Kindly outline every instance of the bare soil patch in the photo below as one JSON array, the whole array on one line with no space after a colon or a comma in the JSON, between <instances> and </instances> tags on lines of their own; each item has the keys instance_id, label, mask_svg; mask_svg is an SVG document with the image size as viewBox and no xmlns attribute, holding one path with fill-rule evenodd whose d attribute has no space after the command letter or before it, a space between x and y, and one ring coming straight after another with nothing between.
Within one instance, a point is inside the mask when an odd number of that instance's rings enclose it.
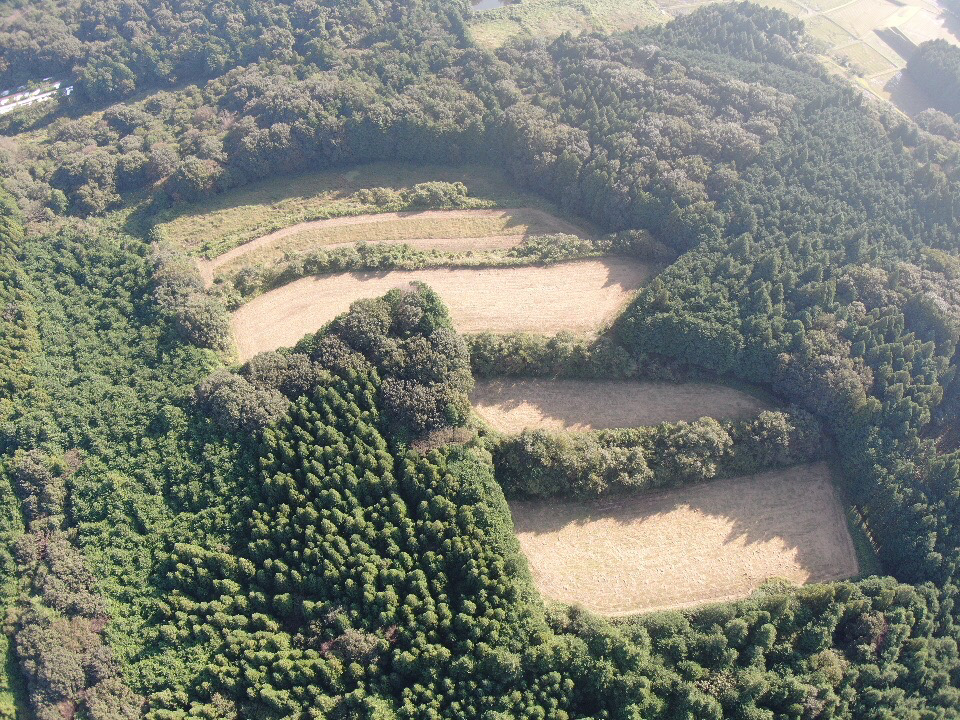
<instances>
[{"instance_id":1,"label":"bare soil patch","mask_svg":"<svg viewBox=\"0 0 960 720\"><path fill-rule=\"evenodd\" d=\"M604 615L621 615L744 598L767 580L779 577L799 584L832 581L857 576L859 569L853 544L825 462L746 477L715 481L662 492L592 502L574 501L513 501L510 505L520 545L528 560L536 586L545 597L570 604L578 604Z\"/></svg>"},{"instance_id":2,"label":"bare soil patch","mask_svg":"<svg viewBox=\"0 0 960 720\"><path fill-rule=\"evenodd\" d=\"M554 265L505 268L435 269L404 271L346 273L302 279L264 294L238 309L233 315L232 324L240 359L245 360L260 352L293 345L307 333L314 332L343 312L356 300L377 297L394 288L407 286L412 282L424 282L438 292L449 308L454 324L459 331L530 332L553 334L565 330L577 333L595 332L613 319L654 271L653 266L623 258L608 258Z\"/></svg>"},{"instance_id":3,"label":"bare soil patch","mask_svg":"<svg viewBox=\"0 0 960 720\"><path fill-rule=\"evenodd\" d=\"M477 383L472 399L475 413L496 431L514 434L525 429L563 430L587 430L646 426L664 422L693 421L705 416L727 419L748 418L772 408L768 403L737 389L717 384L553 379L481 381Z\"/></svg>"}]
</instances>

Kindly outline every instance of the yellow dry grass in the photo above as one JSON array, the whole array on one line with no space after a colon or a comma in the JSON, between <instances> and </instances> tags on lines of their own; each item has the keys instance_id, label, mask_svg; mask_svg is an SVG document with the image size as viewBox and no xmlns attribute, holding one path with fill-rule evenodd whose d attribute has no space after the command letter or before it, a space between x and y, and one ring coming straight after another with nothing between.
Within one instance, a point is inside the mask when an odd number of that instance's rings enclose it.
<instances>
[{"instance_id":1,"label":"yellow dry grass","mask_svg":"<svg viewBox=\"0 0 960 720\"><path fill-rule=\"evenodd\" d=\"M825 582L856 576L859 572L856 554L826 464L819 463L746 477L713 481L668 491L590 502L561 500L513 501L510 505L520 545L529 562L535 584L545 597L608 615L621 615L744 598L766 581L776 578L798 583Z\"/></svg>"},{"instance_id":2,"label":"yellow dry grass","mask_svg":"<svg viewBox=\"0 0 960 720\"><path fill-rule=\"evenodd\" d=\"M487 166L467 165L455 167L414 165L399 163L375 163L356 167L346 171L329 170L290 176L282 175L221 194L192 205L180 206L161 213L153 219L160 234L167 240L193 254L211 258L239 245L280 229L312 220L380 212L382 208L360 200L358 190L381 187L398 190L431 181L462 182L468 187L470 207L550 207L536 196L519 190L498 170Z\"/></svg>"},{"instance_id":3,"label":"yellow dry grass","mask_svg":"<svg viewBox=\"0 0 960 720\"><path fill-rule=\"evenodd\" d=\"M768 404L742 391L727 386L703 383L676 384L661 382L553 379L482 381L478 383L471 398L475 413L493 429L505 433L516 433L526 429L563 430L583 430L647 426L664 422L693 421L705 416L728 419L752 417L770 408Z\"/></svg>"},{"instance_id":4,"label":"yellow dry grass","mask_svg":"<svg viewBox=\"0 0 960 720\"><path fill-rule=\"evenodd\" d=\"M201 272L209 284L216 275L235 273L244 267L263 266L275 263L290 255L305 253L318 248L331 249L361 242L392 244L404 243L422 250L441 250L449 252L479 251L510 248L530 235L564 233L584 236L587 231L542 210L531 208L512 209L441 210L412 212L395 212L333 218L294 224L236 247L208 261L198 261Z\"/></svg>"},{"instance_id":5,"label":"yellow dry grass","mask_svg":"<svg viewBox=\"0 0 960 720\"><path fill-rule=\"evenodd\" d=\"M424 282L438 292L449 308L454 324L459 331L532 332L551 334L564 330L579 333L595 332L612 320L654 271L653 266L622 258L609 258L553 265L504 268L457 269L348 273L302 279L261 295L235 312L231 321L240 359L245 360L260 352L293 345L307 333L315 332L359 299L377 297L393 288L407 286L412 282Z\"/></svg>"}]
</instances>

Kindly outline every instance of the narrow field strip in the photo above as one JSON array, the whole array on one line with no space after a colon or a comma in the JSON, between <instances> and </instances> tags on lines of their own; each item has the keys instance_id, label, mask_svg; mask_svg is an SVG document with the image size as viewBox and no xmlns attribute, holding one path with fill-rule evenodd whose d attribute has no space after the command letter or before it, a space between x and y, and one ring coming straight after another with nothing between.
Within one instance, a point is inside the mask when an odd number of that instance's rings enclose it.
<instances>
[{"instance_id":1,"label":"narrow field strip","mask_svg":"<svg viewBox=\"0 0 960 720\"><path fill-rule=\"evenodd\" d=\"M360 242L408 243L422 249L475 250L500 249L518 244L527 235L561 233L584 235L583 229L541 210L529 208L477 210L443 210L370 214L326 219L295 224L238 246L212 259L198 261L201 273L209 283L219 273L247 265L260 265L274 262L288 254L322 248L330 249Z\"/></svg>"},{"instance_id":2,"label":"narrow field strip","mask_svg":"<svg viewBox=\"0 0 960 720\"><path fill-rule=\"evenodd\" d=\"M646 426L664 422L693 421L705 416L727 419L748 418L772 407L768 404L740 390L717 384L590 380L546 379L481 381L477 383L472 398L475 413L493 429L504 433L515 433L527 429L562 430L584 430Z\"/></svg>"},{"instance_id":3,"label":"narrow field strip","mask_svg":"<svg viewBox=\"0 0 960 720\"><path fill-rule=\"evenodd\" d=\"M553 334L563 330L579 333L595 332L614 319L634 294L654 273L653 266L622 258L608 258L547 266L503 268L457 269L347 273L302 279L264 294L238 309L232 319L234 337L241 361L261 352L293 345L307 333L315 332L359 299L377 297L394 288L407 286L412 282L424 282L437 292L448 306L456 329L466 332L530 332Z\"/></svg>"},{"instance_id":4,"label":"narrow field strip","mask_svg":"<svg viewBox=\"0 0 960 720\"><path fill-rule=\"evenodd\" d=\"M512 501L510 505L520 545L528 560L536 586L545 597L608 615L621 615L744 598L765 581L779 577L799 584L832 581L856 576L859 572L855 551L825 462L746 477L714 481L662 492L598 501Z\"/></svg>"}]
</instances>

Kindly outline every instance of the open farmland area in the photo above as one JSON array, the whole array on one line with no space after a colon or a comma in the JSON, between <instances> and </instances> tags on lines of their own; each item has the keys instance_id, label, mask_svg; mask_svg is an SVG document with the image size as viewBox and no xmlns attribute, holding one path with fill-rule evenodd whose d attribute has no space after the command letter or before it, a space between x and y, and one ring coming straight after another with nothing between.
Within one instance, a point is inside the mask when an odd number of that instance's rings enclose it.
<instances>
[{"instance_id":1,"label":"open farmland area","mask_svg":"<svg viewBox=\"0 0 960 720\"><path fill-rule=\"evenodd\" d=\"M467 209L528 207L552 210L551 206L536 196L520 191L496 170L488 167L467 165L456 167L375 163L343 171L327 171L277 177L160 214L155 219L157 233L166 240L195 255L214 258L240 245L292 226L313 221L389 211L394 208L380 206L361 191L381 188L396 193L420 183L436 182L463 183L468 191Z\"/></svg>"},{"instance_id":2,"label":"open farmland area","mask_svg":"<svg viewBox=\"0 0 960 720\"><path fill-rule=\"evenodd\" d=\"M470 269L435 269L412 271L362 272L304 278L266 293L239 308L233 315L232 328L240 359L245 360L260 352L293 345L307 333L315 332L359 299L376 297L393 288L406 286L413 282L424 282L437 292L448 306L456 329L465 332L533 332L551 334L565 330L577 333L595 333L613 319L653 273L652 266L620 257L546 266Z\"/></svg>"},{"instance_id":3,"label":"open farmland area","mask_svg":"<svg viewBox=\"0 0 960 720\"><path fill-rule=\"evenodd\" d=\"M201 273L209 285L218 274L233 274L245 268L271 265L289 256L319 249L333 249L358 243L403 244L422 250L437 250L449 253L467 253L506 249L516 246L529 236L562 233L584 236L588 231L543 210L531 208L507 209L445 210L378 213L318 220L295 224L238 246L208 261L199 261Z\"/></svg>"},{"instance_id":4,"label":"open farmland area","mask_svg":"<svg viewBox=\"0 0 960 720\"><path fill-rule=\"evenodd\" d=\"M866 91L893 104L907 114L914 115L931 106L931 102L909 77L901 73L917 46L926 41L940 38L960 47L960 18L952 14L934 0L758 0L759 4L784 11L804 21L814 51L818 52L828 68L846 75ZM687 14L706 3L700 1L664 0L659 4L663 10L673 15Z\"/></svg>"},{"instance_id":5,"label":"open farmland area","mask_svg":"<svg viewBox=\"0 0 960 720\"><path fill-rule=\"evenodd\" d=\"M478 45L488 48L498 48L512 37L538 38L555 37L565 32L616 32L666 22L670 17L651 0L522 0L518 2L476 12L470 24L470 34Z\"/></svg>"},{"instance_id":6,"label":"open farmland area","mask_svg":"<svg viewBox=\"0 0 960 720\"><path fill-rule=\"evenodd\" d=\"M494 430L505 433L516 433L526 429L579 431L646 426L664 422L693 421L705 416L727 419L749 418L771 408L770 404L737 389L716 384L559 379L530 379L526 380L498 380L478 382L471 398L475 413Z\"/></svg>"},{"instance_id":7,"label":"open farmland area","mask_svg":"<svg viewBox=\"0 0 960 720\"><path fill-rule=\"evenodd\" d=\"M563 500L512 501L510 505L519 542L531 568L535 584L546 597L608 615L668 609L745 597L767 580L778 578L797 583L823 582L856 576L859 571L855 551L825 463L818 463L741 478L714 481L666 491L590 502Z\"/></svg>"}]
</instances>

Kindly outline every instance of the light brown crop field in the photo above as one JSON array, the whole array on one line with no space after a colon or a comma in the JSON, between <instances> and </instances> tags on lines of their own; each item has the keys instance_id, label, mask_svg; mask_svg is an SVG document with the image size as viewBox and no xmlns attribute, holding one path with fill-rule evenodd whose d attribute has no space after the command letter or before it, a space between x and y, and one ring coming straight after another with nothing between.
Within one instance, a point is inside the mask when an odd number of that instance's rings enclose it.
<instances>
[{"instance_id":1,"label":"light brown crop field","mask_svg":"<svg viewBox=\"0 0 960 720\"><path fill-rule=\"evenodd\" d=\"M438 292L447 305L457 330L468 332L530 332L552 334L565 330L576 333L593 333L612 321L634 294L655 271L654 266L623 258L607 258L553 265L504 268L456 269L347 273L302 279L263 294L237 310L232 317L233 332L241 361L261 352L293 345L307 333L315 332L359 299L378 297L393 288L407 286L412 282L424 282Z\"/></svg>"},{"instance_id":2,"label":"light brown crop field","mask_svg":"<svg viewBox=\"0 0 960 720\"><path fill-rule=\"evenodd\" d=\"M520 545L529 562L536 586L546 598L584 607L600 614L617 615L676 608L744 598L769 579L784 579L798 584L832 581L859 575L858 559L826 463L817 463L753 476L707 482L666 491L589 502L561 500L513 501L510 505Z\"/></svg>"},{"instance_id":3,"label":"light brown crop field","mask_svg":"<svg viewBox=\"0 0 960 720\"><path fill-rule=\"evenodd\" d=\"M525 429L564 430L583 430L645 426L664 422L693 421L705 416L728 419L752 417L772 407L767 403L738 389L716 384L560 379L480 381L471 395L475 413L493 429L504 433L515 433Z\"/></svg>"},{"instance_id":4,"label":"light brown crop field","mask_svg":"<svg viewBox=\"0 0 960 720\"><path fill-rule=\"evenodd\" d=\"M589 231L542 210L533 208L509 209L437 210L432 211L379 213L325 219L294 224L238 246L212 259L199 261L200 271L209 285L216 275L234 273L246 267L267 266L290 256L321 248L332 249L361 242L383 244L405 244L421 250L441 250L447 252L477 252L507 249L520 243L527 236L562 233L586 236Z\"/></svg>"}]
</instances>

